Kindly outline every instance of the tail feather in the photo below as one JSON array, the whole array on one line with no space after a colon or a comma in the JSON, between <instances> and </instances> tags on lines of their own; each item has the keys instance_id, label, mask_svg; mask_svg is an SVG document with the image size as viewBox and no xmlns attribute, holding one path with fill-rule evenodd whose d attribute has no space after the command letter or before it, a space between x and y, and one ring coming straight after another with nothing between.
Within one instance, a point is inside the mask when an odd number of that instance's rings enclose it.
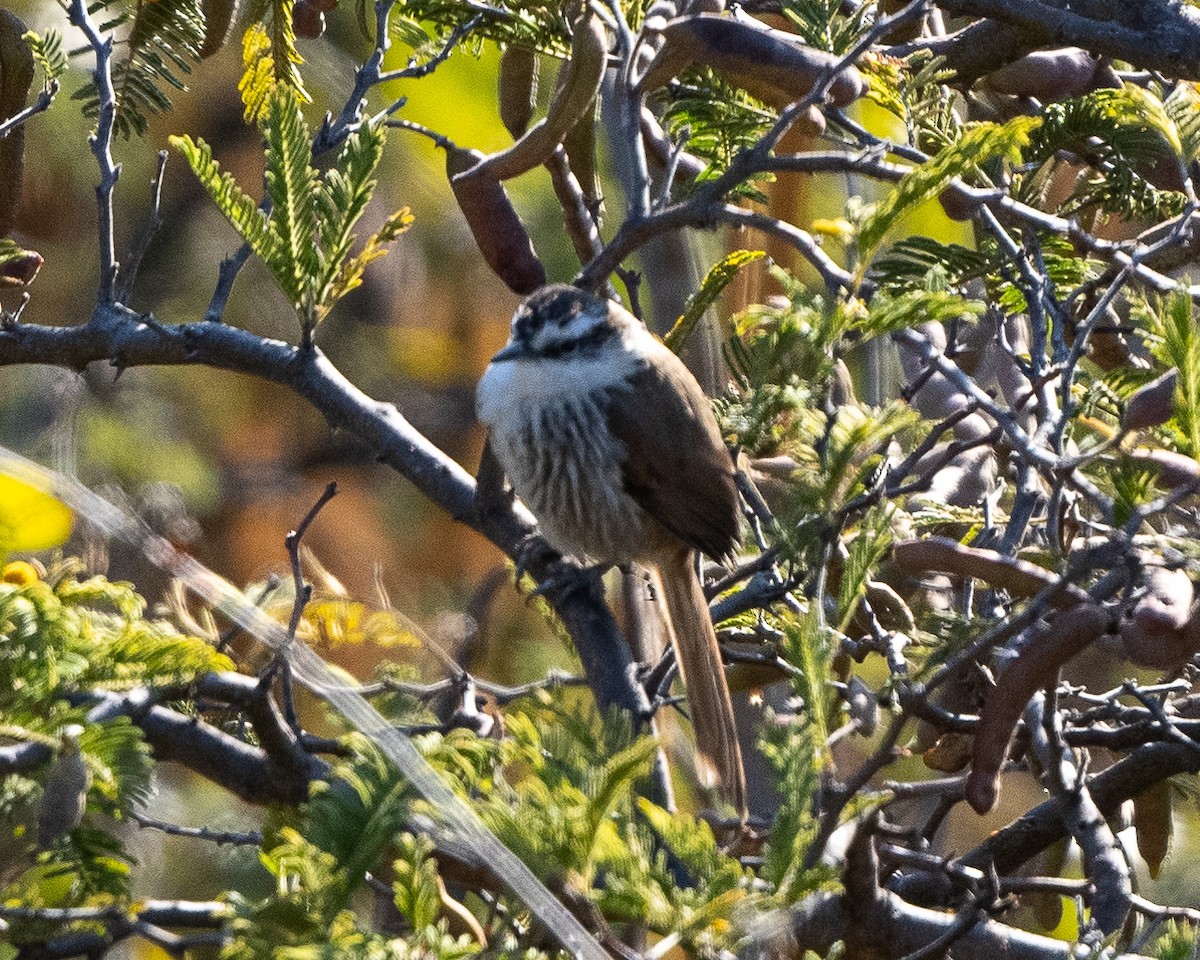
<instances>
[{"instance_id":1,"label":"tail feather","mask_svg":"<svg viewBox=\"0 0 1200 960\"><path fill-rule=\"evenodd\" d=\"M659 573L666 602L672 643L687 693L699 759L698 766L702 782L743 815L746 811L746 792L745 777L732 704L715 631L708 613L707 602L694 568L695 554L686 551L670 562L660 564Z\"/></svg>"}]
</instances>

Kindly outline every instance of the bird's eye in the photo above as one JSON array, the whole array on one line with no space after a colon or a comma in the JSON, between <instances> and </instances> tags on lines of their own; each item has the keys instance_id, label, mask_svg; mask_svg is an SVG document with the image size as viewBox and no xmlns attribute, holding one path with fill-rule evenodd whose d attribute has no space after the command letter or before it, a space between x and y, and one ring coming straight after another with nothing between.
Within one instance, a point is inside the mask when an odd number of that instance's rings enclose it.
<instances>
[{"instance_id":1,"label":"bird's eye","mask_svg":"<svg viewBox=\"0 0 1200 960\"><path fill-rule=\"evenodd\" d=\"M568 341L563 344L562 351L567 353L572 352L576 349L577 345L577 341Z\"/></svg>"}]
</instances>

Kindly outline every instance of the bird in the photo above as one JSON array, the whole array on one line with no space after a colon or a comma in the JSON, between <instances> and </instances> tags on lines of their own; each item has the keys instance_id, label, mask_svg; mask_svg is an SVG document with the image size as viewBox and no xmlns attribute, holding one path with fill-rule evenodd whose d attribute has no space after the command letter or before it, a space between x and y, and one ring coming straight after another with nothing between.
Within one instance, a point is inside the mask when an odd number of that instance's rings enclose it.
<instances>
[{"instance_id":1,"label":"bird","mask_svg":"<svg viewBox=\"0 0 1200 960\"><path fill-rule=\"evenodd\" d=\"M508 343L493 356L476 390L476 413L489 432L489 443L514 492L536 516L544 539L560 553L596 564L643 567L662 585L666 625L687 694L697 751L700 783L744 816L746 805L745 777L728 684L697 566L698 553L727 562L738 548L741 511L733 459L724 441L708 398L683 362L622 305L573 286L554 284L540 288L522 302L513 315Z\"/></svg>"}]
</instances>

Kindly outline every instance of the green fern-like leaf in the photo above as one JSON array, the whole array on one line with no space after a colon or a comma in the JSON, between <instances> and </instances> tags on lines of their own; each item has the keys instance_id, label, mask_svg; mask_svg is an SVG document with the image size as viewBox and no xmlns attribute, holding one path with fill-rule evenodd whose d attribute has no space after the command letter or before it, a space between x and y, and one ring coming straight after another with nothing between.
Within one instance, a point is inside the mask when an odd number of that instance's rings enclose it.
<instances>
[{"instance_id":1,"label":"green fern-like leaf","mask_svg":"<svg viewBox=\"0 0 1200 960\"><path fill-rule=\"evenodd\" d=\"M689 297L682 314L664 338L664 344L677 353L706 311L719 297L721 293L733 280L742 267L766 256L765 251L737 250L728 254L709 270L702 281L699 289Z\"/></svg>"},{"instance_id":2,"label":"green fern-like leaf","mask_svg":"<svg viewBox=\"0 0 1200 960\"><path fill-rule=\"evenodd\" d=\"M889 505L883 505L872 510L863 518L857 535L851 543L843 570L839 589L838 606L840 613L839 631L845 631L856 611L871 573L888 552L892 540L890 527L893 510Z\"/></svg>"},{"instance_id":3,"label":"green fern-like leaf","mask_svg":"<svg viewBox=\"0 0 1200 960\"><path fill-rule=\"evenodd\" d=\"M1189 960L1196 952L1199 931L1196 926L1179 923L1174 920L1169 920L1162 932L1147 948L1148 955L1159 960Z\"/></svg>"},{"instance_id":4,"label":"green fern-like leaf","mask_svg":"<svg viewBox=\"0 0 1200 960\"><path fill-rule=\"evenodd\" d=\"M687 151L709 162L709 168L693 183L693 187L722 172L738 153L753 146L774 121L776 114L743 91L726 83L712 70L705 68L686 71L680 86L671 90L662 118L664 126L675 140L686 140ZM765 199L752 180L741 184L731 195Z\"/></svg>"},{"instance_id":5,"label":"green fern-like leaf","mask_svg":"<svg viewBox=\"0 0 1200 960\"><path fill-rule=\"evenodd\" d=\"M70 69L68 59L62 48L61 34L57 30L51 29L43 36L31 31L27 32L21 37L30 47L36 64L42 73L44 86L48 87Z\"/></svg>"},{"instance_id":6,"label":"green fern-like leaf","mask_svg":"<svg viewBox=\"0 0 1200 960\"><path fill-rule=\"evenodd\" d=\"M243 102L245 120L249 123L257 123L264 119L275 83L274 65L271 55L271 39L266 29L260 24L253 24L243 33L243 73L237 86Z\"/></svg>"},{"instance_id":7,"label":"green fern-like leaf","mask_svg":"<svg viewBox=\"0 0 1200 960\"><path fill-rule=\"evenodd\" d=\"M1155 494L1154 471L1127 458L1123 458L1112 464L1104 464L1099 480L1111 485L1114 495L1114 523L1119 526L1128 522L1136 509L1150 500Z\"/></svg>"},{"instance_id":8,"label":"green fern-like leaf","mask_svg":"<svg viewBox=\"0 0 1200 960\"><path fill-rule=\"evenodd\" d=\"M153 765L149 747L140 729L127 717L117 717L103 723L86 725L80 739L80 750L87 758L93 774L91 792L101 798L109 815L117 815L148 799L152 790L151 776Z\"/></svg>"},{"instance_id":9,"label":"green fern-like leaf","mask_svg":"<svg viewBox=\"0 0 1200 960\"><path fill-rule=\"evenodd\" d=\"M1200 334L1193 313L1190 299L1184 291L1178 291L1167 298L1160 317L1162 342L1155 350L1157 358L1166 367L1175 367L1178 371L1176 406L1172 423L1176 426L1179 445L1182 452L1194 457L1200 455Z\"/></svg>"},{"instance_id":10,"label":"green fern-like leaf","mask_svg":"<svg viewBox=\"0 0 1200 960\"><path fill-rule=\"evenodd\" d=\"M298 68L304 62L297 48L292 19L294 0L259 0L250 11L255 21L243 34L243 74L238 86L243 101L246 122L261 123L270 107L272 92L278 87L290 89L300 101L309 103L310 99Z\"/></svg>"},{"instance_id":11,"label":"green fern-like leaf","mask_svg":"<svg viewBox=\"0 0 1200 960\"><path fill-rule=\"evenodd\" d=\"M171 104L168 90L186 90L184 79L198 60L205 29L205 21L199 0L106 0L101 5L105 11L115 13L114 18L104 25L106 29L125 28L124 57L114 62L112 72L117 107L115 127L120 136L142 135L147 131L148 116L169 110ZM99 102L94 83L80 91L86 113L91 116L98 114Z\"/></svg>"},{"instance_id":12,"label":"green fern-like leaf","mask_svg":"<svg viewBox=\"0 0 1200 960\"><path fill-rule=\"evenodd\" d=\"M113 672L112 679L97 681L108 687L130 687L155 683L168 684L183 682L201 674L232 669L234 663L202 639L177 634L164 622L137 620L126 624L97 650L107 658Z\"/></svg>"},{"instance_id":13,"label":"green fern-like leaf","mask_svg":"<svg viewBox=\"0 0 1200 960\"><path fill-rule=\"evenodd\" d=\"M862 260L866 263L900 216L939 194L956 178L969 175L986 162L1000 157L1015 162L1020 159L1020 152L1027 144L1041 122L1039 118L1021 116L1012 119L1003 124L983 123L968 130L959 141L946 148L904 177L864 222L859 233L859 242Z\"/></svg>"},{"instance_id":14,"label":"green fern-like leaf","mask_svg":"<svg viewBox=\"0 0 1200 960\"><path fill-rule=\"evenodd\" d=\"M331 781L314 784L308 810L307 840L320 849L332 855L337 863L344 896L348 897L361 882L399 830L407 814L411 790L382 755L370 748L365 739L355 738L360 750L351 761L338 765Z\"/></svg>"},{"instance_id":15,"label":"green fern-like leaf","mask_svg":"<svg viewBox=\"0 0 1200 960\"><path fill-rule=\"evenodd\" d=\"M366 266L387 254L387 247L410 228L414 219L408 208L404 207L392 214L380 229L367 238L361 251L356 255L347 259L336 277L325 289L320 303L331 306L352 290L359 286Z\"/></svg>"},{"instance_id":16,"label":"green fern-like leaf","mask_svg":"<svg viewBox=\"0 0 1200 960\"><path fill-rule=\"evenodd\" d=\"M313 288L325 270L324 252L318 243L317 174L309 164L311 152L310 134L295 93L287 87L276 87L269 101L264 126L266 141L266 190L271 203L270 221L280 239L280 248L276 259L266 261L281 288L309 326L315 322Z\"/></svg>"},{"instance_id":17,"label":"green fern-like leaf","mask_svg":"<svg viewBox=\"0 0 1200 960\"><path fill-rule=\"evenodd\" d=\"M797 34L808 45L836 54L846 53L859 38L867 25L867 14L870 9L866 4L848 8L838 0L782 0L782 12L794 27Z\"/></svg>"},{"instance_id":18,"label":"green fern-like leaf","mask_svg":"<svg viewBox=\"0 0 1200 960\"><path fill-rule=\"evenodd\" d=\"M0 648L0 713L25 724L32 715L44 719L48 706L75 690L101 688L122 688L156 682L180 682L211 670L232 669L231 661L195 638L185 637L163 622L142 619L145 601L128 585L96 577L78 582L75 568L68 565L51 572L48 578L22 585L0 584L0 628L6 640Z\"/></svg>"},{"instance_id":19,"label":"green fern-like leaf","mask_svg":"<svg viewBox=\"0 0 1200 960\"><path fill-rule=\"evenodd\" d=\"M1178 135L1182 157L1185 162L1190 163L1200 158L1200 91L1194 83L1185 81L1177 83L1171 93L1163 103L1163 108L1173 123Z\"/></svg>"},{"instance_id":20,"label":"green fern-like leaf","mask_svg":"<svg viewBox=\"0 0 1200 960\"><path fill-rule=\"evenodd\" d=\"M1153 93L1134 84L1117 89L1101 89L1080 97L1049 105L1044 111L1042 124L1031 140L1028 158L1045 166L1061 150L1069 150L1088 161L1096 173L1082 180L1065 207L1068 212L1094 205L1104 211L1129 216L1149 215L1161 218L1179 212L1185 200L1181 192L1157 188L1147 180L1144 171L1157 164L1179 164L1184 147L1172 113L1181 114L1180 110L1169 111Z\"/></svg>"},{"instance_id":21,"label":"green fern-like leaf","mask_svg":"<svg viewBox=\"0 0 1200 960\"><path fill-rule=\"evenodd\" d=\"M960 287L967 282L982 277L995 266L994 260L981 251L954 244L945 244L925 236L911 236L899 240L873 261L869 276L882 292L901 295L917 287L924 289Z\"/></svg>"},{"instance_id":22,"label":"green fern-like leaf","mask_svg":"<svg viewBox=\"0 0 1200 960\"><path fill-rule=\"evenodd\" d=\"M419 62L425 52L439 50L451 33L473 19L478 19L472 32L477 41L472 48L477 55L482 48L478 40L490 40L501 46L517 44L557 57L565 56L569 48L570 26L566 6L554 0L511 0L505 4L506 16L477 18L477 11L459 0L402 0L391 18L391 29L396 39L414 48ZM360 20L367 21L369 9L368 0L359 0ZM631 16L631 24L635 29L640 18Z\"/></svg>"},{"instance_id":23,"label":"green fern-like leaf","mask_svg":"<svg viewBox=\"0 0 1200 960\"><path fill-rule=\"evenodd\" d=\"M170 137L170 143L182 153L196 175L218 207L256 256L269 265L280 261L283 254L283 243L267 216L259 208L256 202L239 187L231 174L222 172L213 157L211 147L203 140L193 141L190 136Z\"/></svg>"},{"instance_id":24,"label":"green fern-like leaf","mask_svg":"<svg viewBox=\"0 0 1200 960\"><path fill-rule=\"evenodd\" d=\"M125 851L123 845L116 837L104 830L84 824L72 830L68 836L68 850L60 859L61 866L73 875L74 882L71 887L71 899L79 904L98 897L124 899L129 897L132 859Z\"/></svg>"},{"instance_id":25,"label":"green fern-like leaf","mask_svg":"<svg viewBox=\"0 0 1200 960\"><path fill-rule=\"evenodd\" d=\"M326 172L316 192L316 196L320 214L319 227L322 248L327 251L331 262L338 263L348 255L353 239L351 232L353 226L365 209L375 185L374 174L382 155L386 137L384 127L363 124L347 138L333 167Z\"/></svg>"},{"instance_id":26,"label":"green fern-like leaf","mask_svg":"<svg viewBox=\"0 0 1200 960\"><path fill-rule=\"evenodd\" d=\"M353 228L365 209L376 185L374 174L382 155L385 142L384 127L364 124L348 137L333 167L326 171L315 191L323 269L316 278L314 299L319 312L314 321L319 322L328 308L360 284L364 269L371 262L386 254L386 246L407 229L413 220L406 209L396 212L366 243L363 250L355 257L349 257L355 239Z\"/></svg>"},{"instance_id":27,"label":"green fern-like leaf","mask_svg":"<svg viewBox=\"0 0 1200 960\"><path fill-rule=\"evenodd\" d=\"M976 301L969 301L960 296L943 291L910 290L897 296L877 296L872 301L866 316L857 326L867 337L878 337L925 323L942 323L976 317L984 313L984 304Z\"/></svg>"},{"instance_id":28,"label":"green fern-like leaf","mask_svg":"<svg viewBox=\"0 0 1200 960\"><path fill-rule=\"evenodd\" d=\"M797 669L792 685L804 705L788 726L765 725L760 750L779 775L777 786L783 799L764 856L761 876L775 887L775 895L786 905L834 881L834 871L826 868L804 869L804 856L818 829L812 801L829 758L827 749L829 684L833 645L827 631L823 630L815 613L811 612L783 621L785 656Z\"/></svg>"},{"instance_id":29,"label":"green fern-like leaf","mask_svg":"<svg viewBox=\"0 0 1200 960\"><path fill-rule=\"evenodd\" d=\"M322 176L310 166L311 140L297 91L277 84L268 91L263 125L265 140L265 179L269 213L264 213L230 176L221 172L206 143L185 137L171 138L227 218L269 270L299 316L306 338L343 296L359 285L366 265L385 254L386 249L413 221L406 208L394 213L355 256L349 255L355 240L354 227L369 202L376 183L374 173L383 153L384 129L365 124L348 138L332 167Z\"/></svg>"},{"instance_id":30,"label":"green fern-like leaf","mask_svg":"<svg viewBox=\"0 0 1200 960\"><path fill-rule=\"evenodd\" d=\"M1029 154L1032 159L1039 160L1062 148L1078 148L1090 138L1099 138L1128 159L1142 159L1159 155L1166 150L1178 155L1182 150L1178 131L1163 103L1149 91L1135 85L1128 85L1120 88L1096 90L1084 96L1054 103L1046 107L1043 122L1031 138Z\"/></svg>"},{"instance_id":31,"label":"green fern-like leaf","mask_svg":"<svg viewBox=\"0 0 1200 960\"><path fill-rule=\"evenodd\" d=\"M432 858L434 850L432 842L426 838L407 833L401 835L397 844L399 856L394 862L393 890L395 906L415 931L420 931L435 924L441 909L441 899L437 884L438 878L436 865Z\"/></svg>"}]
</instances>

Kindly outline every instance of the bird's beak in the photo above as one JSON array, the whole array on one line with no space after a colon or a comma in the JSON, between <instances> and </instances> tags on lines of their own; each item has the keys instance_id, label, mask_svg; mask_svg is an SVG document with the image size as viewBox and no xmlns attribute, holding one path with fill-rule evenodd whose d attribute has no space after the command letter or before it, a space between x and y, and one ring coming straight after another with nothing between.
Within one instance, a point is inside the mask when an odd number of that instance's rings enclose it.
<instances>
[{"instance_id":1,"label":"bird's beak","mask_svg":"<svg viewBox=\"0 0 1200 960\"><path fill-rule=\"evenodd\" d=\"M527 358L531 356L531 352L527 346L523 343L511 341L491 358L491 363L496 363Z\"/></svg>"}]
</instances>

